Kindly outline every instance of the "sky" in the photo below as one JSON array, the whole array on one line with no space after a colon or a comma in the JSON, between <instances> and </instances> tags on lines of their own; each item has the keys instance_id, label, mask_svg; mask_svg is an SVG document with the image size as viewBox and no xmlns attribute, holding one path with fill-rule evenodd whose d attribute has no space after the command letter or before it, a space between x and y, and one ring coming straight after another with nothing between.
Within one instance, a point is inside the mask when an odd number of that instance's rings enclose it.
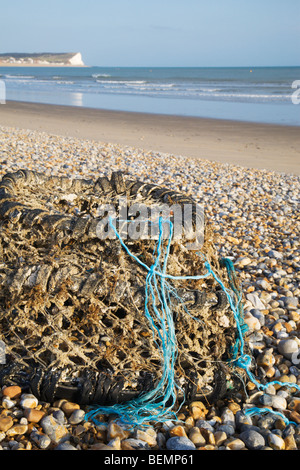
<instances>
[{"instance_id":1,"label":"sky","mask_svg":"<svg viewBox=\"0 0 300 470\"><path fill-rule=\"evenodd\" d=\"M1 2L0 9L0 52L81 52L85 63L91 66L153 66L177 67L276 66L300 65L300 0L42 0L11 0Z\"/></svg>"}]
</instances>

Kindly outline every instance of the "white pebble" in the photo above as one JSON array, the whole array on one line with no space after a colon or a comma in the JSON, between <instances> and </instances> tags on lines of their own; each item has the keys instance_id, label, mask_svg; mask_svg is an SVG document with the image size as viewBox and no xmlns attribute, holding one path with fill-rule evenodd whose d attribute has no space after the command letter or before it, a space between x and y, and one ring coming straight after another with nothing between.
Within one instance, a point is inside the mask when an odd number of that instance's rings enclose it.
<instances>
[{"instance_id":1,"label":"white pebble","mask_svg":"<svg viewBox=\"0 0 300 470\"><path fill-rule=\"evenodd\" d=\"M287 407L287 400L282 396L276 395L272 397L272 407L279 410L285 410Z\"/></svg>"},{"instance_id":2,"label":"white pebble","mask_svg":"<svg viewBox=\"0 0 300 470\"><path fill-rule=\"evenodd\" d=\"M37 407L38 405L38 399L32 394L22 394L21 396L20 403L21 407L25 409L26 408L30 408L32 409Z\"/></svg>"},{"instance_id":3,"label":"white pebble","mask_svg":"<svg viewBox=\"0 0 300 470\"><path fill-rule=\"evenodd\" d=\"M2 404L3 408L8 409L10 409L14 407L16 403L16 402L12 400L8 397L4 397L2 400Z\"/></svg>"}]
</instances>

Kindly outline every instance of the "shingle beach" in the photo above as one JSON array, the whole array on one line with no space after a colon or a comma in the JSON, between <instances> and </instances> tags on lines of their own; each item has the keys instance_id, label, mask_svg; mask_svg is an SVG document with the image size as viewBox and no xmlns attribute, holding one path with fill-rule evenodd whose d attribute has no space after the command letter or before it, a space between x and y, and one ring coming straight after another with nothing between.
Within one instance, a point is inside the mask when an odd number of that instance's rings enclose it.
<instances>
[{"instance_id":1,"label":"shingle beach","mask_svg":"<svg viewBox=\"0 0 300 470\"><path fill-rule=\"evenodd\" d=\"M216 250L233 261L243 290L245 317L249 330L247 337L256 366L253 373L258 380L282 382L300 385L300 249L299 230L300 176L244 167L146 150L141 148L53 135L43 132L5 127L0 127L0 175L25 168L53 175L66 175L78 178L96 178L120 170L136 178L186 193L204 205L206 219L214 228ZM212 407L205 403L195 402L188 407L183 407L178 415L180 422L153 423L146 429L137 428L129 430L108 416L103 416L103 425L97 425L85 418L86 409L65 400L49 403L39 402L35 396L25 393L18 386L4 388L0 393L0 450L136 450L255 450L259 449L292 450L300 449L300 394L296 388L272 384L264 391L259 391L251 381L247 384L245 396L232 400L222 400ZM271 412L246 417L242 412L251 407L267 408Z\"/></svg>"}]
</instances>

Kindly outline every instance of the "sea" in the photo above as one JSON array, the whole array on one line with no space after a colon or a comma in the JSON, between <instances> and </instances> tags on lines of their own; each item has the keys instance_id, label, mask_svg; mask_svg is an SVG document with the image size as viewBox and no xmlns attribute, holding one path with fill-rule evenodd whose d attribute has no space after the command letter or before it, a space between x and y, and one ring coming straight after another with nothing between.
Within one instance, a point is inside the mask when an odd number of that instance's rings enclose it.
<instances>
[{"instance_id":1,"label":"sea","mask_svg":"<svg viewBox=\"0 0 300 470\"><path fill-rule=\"evenodd\" d=\"M300 67L231 67L227 68L185 67L166 68L158 67L81 67L0 67L0 82L6 93L6 100L30 102L112 110L223 119L252 122L300 126Z\"/></svg>"}]
</instances>

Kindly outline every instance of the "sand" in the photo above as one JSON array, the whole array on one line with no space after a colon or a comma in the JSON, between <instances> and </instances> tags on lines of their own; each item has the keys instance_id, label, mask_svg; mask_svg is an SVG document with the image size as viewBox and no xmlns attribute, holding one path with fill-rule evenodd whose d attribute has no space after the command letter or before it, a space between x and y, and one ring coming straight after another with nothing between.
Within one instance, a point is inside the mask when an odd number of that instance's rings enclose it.
<instances>
[{"instance_id":1,"label":"sand","mask_svg":"<svg viewBox=\"0 0 300 470\"><path fill-rule=\"evenodd\" d=\"M148 150L236 165L249 168L264 169L289 174L300 175L300 127L249 123L233 121L127 112L122 112L65 106L49 105L21 102L8 101L5 105L0 105L0 126L41 131L60 136L65 136L136 147Z\"/></svg>"}]
</instances>

